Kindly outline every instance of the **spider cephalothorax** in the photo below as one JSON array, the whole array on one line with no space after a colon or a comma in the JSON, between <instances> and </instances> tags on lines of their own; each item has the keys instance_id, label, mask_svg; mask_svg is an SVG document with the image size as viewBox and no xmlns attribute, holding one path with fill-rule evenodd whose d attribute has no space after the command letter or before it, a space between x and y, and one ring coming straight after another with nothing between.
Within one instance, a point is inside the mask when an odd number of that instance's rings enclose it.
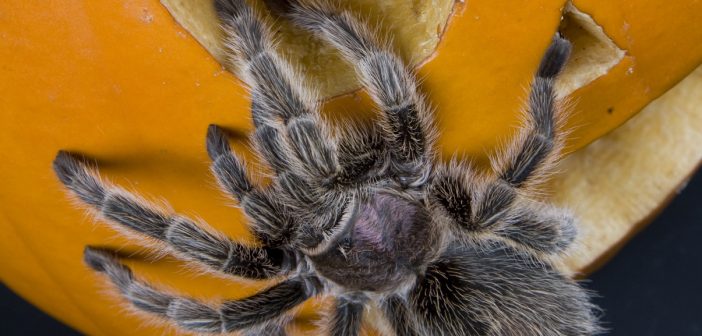
<instances>
[{"instance_id":1,"label":"spider cephalothorax","mask_svg":"<svg viewBox=\"0 0 702 336\"><path fill-rule=\"evenodd\" d=\"M408 282L413 282L416 275L421 273L427 262L433 245L436 241L434 234L426 223L431 221L428 213L420 203L396 194L380 191L358 203L351 210L348 220L339 224L339 232L328 240L323 251L310 257L318 273L347 289L352 290L382 292L400 288Z\"/></svg>"},{"instance_id":2,"label":"spider cephalothorax","mask_svg":"<svg viewBox=\"0 0 702 336\"><path fill-rule=\"evenodd\" d=\"M222 333L237 331L262 335L285 334L286 313L312 296L334 296L337 302L326 324L331 335L358 335L369 306L379 308L374 319L383 333L402 335L591 335L599 331L587 293L550 264L550 257L562 253L576 236L573 221L567 212L529 197L535 185L546 175L556 159L562 139L554 81L569 56L570 43L556 36L536 72L529 98L525 123L509 146L493 159L493 173L479 173L468 164L442 163L433 155L434 129L428 107L418 90L412 74L395 54L351 14L317 2L286 5L287 17L337 47L356 68L359 78L381 111L376 125L355 125L333 131L319 115L316 102L299 75L277 54L267 29L243 0L215 0L215 5L227 35L233 68L252 90L253 147L275 173L269 185L252 183L241 159L231 150L225 132L213 124L207 131L207 151L212 160L212 170L222 188L240 203L261 246L248 246L206 229L186 217L168 212L100 178L94 169L77 156L61 151L53 164L58 177L76 197L113 225L163 242L170 252L216 272L253 279L283 278L278 284L250 297L212 305L161 291L137 279L113 252L87 247L84 255L88 266L107 275L125 298L138 309L174 322L183 329L197 332Z\"/></svg>"}]
</instances>

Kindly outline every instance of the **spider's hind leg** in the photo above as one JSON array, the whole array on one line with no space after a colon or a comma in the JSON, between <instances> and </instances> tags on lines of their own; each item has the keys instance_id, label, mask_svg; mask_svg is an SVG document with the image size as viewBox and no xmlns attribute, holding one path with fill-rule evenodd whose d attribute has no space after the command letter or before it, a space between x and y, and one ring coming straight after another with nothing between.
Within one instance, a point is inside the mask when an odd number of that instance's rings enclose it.
<instances>
[{"instance_id":1,"label":"spider's hind leg","mask_svg":"<svg viewBox=\"0 0 702 336\"><path fill-rule=\"evenodd\" d=\"M239 300L226 301L216 307L192 299L181 297L156 290L152 286L137 279L129 268L118 261L110 251L95 249L87 247L84 256L85 261L91 268L108 276L120 293L124 297L138 310L152 314L172 322L187 330L208 333L227 333L252 328L256 328L261 325L268 330L282 331L280 327L266 325L315 294L318 289L318 281L312 278L308 279L299 277L288 279L261 292L252 296Z\"/></svg>"},{"instance_id":2,"label":"spider's hind leg","mask_svg":"<svg viewBox=\"0 0 702 336\"><path fill-rule=\"evenodd\" d=\"M552 205L523 199L519 199L512 207L504 223L495 228L494 232L499 236L503 237L534 250L552 254L559 253L567 249L575 239L577 235L576 221L572 214L565 209L559 208Z\"/></svg>"},{"instance_id":3,"label":"spider's hind leg","mask_svg":"<svg viewBox=\"0 0 702 336\"><path fill-rule=\"evenodd\" d=\"M574 217L566 210L545 203L534 201L518 195L517 191L500 179L492 180L477 175L470 166L452 163L448 165L439 165L428 192L429 203L434 214L447 219L454 228L469 233L490 232L537 251L553 254L563 251L571 244L577 233Z\"/></svg>"},{"instance_id":4,"label":"spider's hind leg","mask_svg":"<svg viewBox=\"0 0 702 336\"><path fill-rule=\"evenodd\" d=\"M423 334L420 327L416 322L414 310L406 300L398 296L391 296L381 303L381 308L391 329L396 335L409 336L419 336Z\"/></svg>"},{"instance_id":5,"label":"spider's hind leg","mask_svg":"<svg viewBox=\"0 0 702 336\"><path fill-rule=\"evenodd\" d=\"M494 169L500 179L491 184L506 194L512 189L528 198L533 188L539 185L548 177L559 157L564 139L561 122L562 117L560 105L555 90L555 80L568 60L571 48L570 42L560 37L555 36L540 63L529 94L527 111L528 121L520 130L517 136L504 152L492 160ZM564 250L573 241L576 231L573 218L566 211L527 200L517 201L513 205L508 224L497 230L498 235L511 239L519 243L541 251L552 253Z\"/></svg>"}]
</instances>

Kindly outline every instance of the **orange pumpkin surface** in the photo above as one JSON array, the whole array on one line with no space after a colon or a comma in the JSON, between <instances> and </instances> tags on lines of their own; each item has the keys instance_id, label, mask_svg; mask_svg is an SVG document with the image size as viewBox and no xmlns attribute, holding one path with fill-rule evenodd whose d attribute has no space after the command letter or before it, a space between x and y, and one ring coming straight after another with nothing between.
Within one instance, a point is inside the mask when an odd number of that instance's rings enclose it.
<instances>
[{"instance_id":1,"label":"orange pumpkin surface","mask_svg":"<svg viewBox=\"0 0 702 336\"><path fill-rule=\"evenodd\" d=\"M96 159L103 173L115 182L148 195L163 197L178 211L203 218L216 229L238 239L252 241L240 212L217 190L209 171L203 138L208 124L214 123L246 133L251 129L247 90L183 29L157 0L72 1L0 1L0 177L0 277L5 284L36 305L82 332L93 335L164 334L162 325L145 325L142 318L123 313L118 300L103 295L104 281L81 264L84 245L110 246L128 251L145 250L102 225L98 225L70 202L51 169L51 161L59 148L79 152ZM560 21L565 0L501 1L476 0L457 4L434 56L419 69L423 89L436 107L442 153L467 155L482 163L499 142L513 133L532 73ZM578 149L615 128L684 77L702 61L702 29L689 29L702 22L702 1L573 0L572 4L599 24L624 55L611 69L575 92L571 123L575 127L568 144L570 150ZM180 262L165 258L154 262L137 254L127 262L147 280L197 298L214 299L243 297L266 285L188 273ZM364 94L356 93L328 101L326 112L341 115L372 110ZM587 45L579 45L574 35L576 56L587 56ZM311 302L305 311L312 314L319 303ZM246 151L242 143L236 150Z\"/></svg>"}]
</instances>

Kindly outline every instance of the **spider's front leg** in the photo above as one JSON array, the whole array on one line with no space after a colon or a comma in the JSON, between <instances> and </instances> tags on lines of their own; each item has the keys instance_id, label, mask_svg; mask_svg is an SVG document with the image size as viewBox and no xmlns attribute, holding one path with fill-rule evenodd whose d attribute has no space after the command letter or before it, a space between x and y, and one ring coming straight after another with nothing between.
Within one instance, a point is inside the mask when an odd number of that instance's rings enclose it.
<instances>
[{"instance_id":1,"label":"spider's front leg","mask_svg":"<svg viewBox=\"0 0 702 336\"><path fill-rule=\"evenodd\" d=\"M404 187L417 187L425 183L431 170L433 160L432 153L434 132L429 109L421 94L417 90L417 85L413 75L394 52L384 43L379 42L376 37L368 28L347 11L340 11L317 2L298 4L294 7L292 17L297 24L312 31L335 46L349 62L355 65L357 73L362 83L368 90L372 98L382 111L380 125L391 156L391 171Z\"/></svg>"},{"instance_id":2,"label":"spider's front leg","mask_svg":"<svg viewBox=\"0 0 702 336\"><path fill-rule=\"evenodd\" d=\"M252 117L256 128L253 138L255 148L276 172L274 183L267 195L276 197L258 197L257 205L286 203L286 210L281 214L292 214L300 224L295 231L294 243L306 247L316 246L323 237L321 233L330 222L340 217L343 211L341 193L335 193L332 187L338 167L335 145L319 115L316 100L312 91L307 88L299 75L276 51L270 30L244 0L215 0L215 7L226 34L226 43L234 69L250 88L252 97ZM250 200L242 164L225 145L227 140L219 135L216 128L211 127L207 143L217 144L211 154L214 161L213 169L224 187L241 200L246 211L246 203ZM282 212L273 212L273 218Z\"/></svg>"},{"instance_id":3,"label":"spider's front leg","mask_svg":"<svg viewBox=\"0 0 702 336\"><path fill-rule=\"evenodd\" d=\"M491 230L497 234L539 251L550 253L560 252L572 242L576 232L573 219L566 211L526 199L531 189L547 176L556 160L564 138L559 134L558 115L559 106L554 89L554 81L567 61L570 50L570 42L555 36L542 60L531 88L528 103L527 123L520 130L517 136L507 148L491 162L498 178L488 179L477 177L470 167L452 164L439 169L430 189L430 200L435 209L449 217L453 223L469 231Z\"/></svg>"},{"instance_id":4,"label":"spider's front leg","mask_svg":"<svg viewBox=\"0 0 702 336\"><path fill-rule=\"evenodd\" d=\"M196 261L216 271L247 278L260 279L272 277L286 273L296 266L295 256L286 250L273 247L251 247L240 244L220 234L204 229L189 218L163 210L137 196L111 184L99 177L96 171L74 155L61 150L54 161L54 170L62 183L80 200L93 209L99 216L104 218L118 230L141 234L163 242L171 250L186 259Z\"/></svg>"},{"instance_id":5,"label":"spider's front leg","mask_svg":"<svg viewBox=\"0 0 702 336\"><path fill-rule=\"evenodd\" d=\"M215 6L227 37L227 48L231 55L231 62L240 76L250 87L252 95L252 114L256 131L254 137L257 147L263 156L278 173L291 172L309 180L321 180L323 184L333 178L338 166L334 145L330 139L325 123L321 120L313 92L306 87L301 75L278 55L269 29L243 0L215 0ZM288 148L295 154L292 158L286 154Z\"/></svg>"},{"instance_id":6,"label":"spider's front leg","mask_svg":"<svg viewBox=\"0 0 702 336\"><path fill-rule=\"evenodd\" d=\"M376 146L373 137L355 137L354 141L342 140L338 151L336 141L332 136L327 124L321 119L314 94L306 86L301 76L277 53L269 30L243 0L215 0L215 6L227 36L227 45L235 69L252 90L252 112L255 128L253 142L258 152L276 172L273 189L293 211L301 224L297 229L297 243L306 248L314 246L322 240L324 231L334 226L342 215L346 204L345 185L351 185L364 180L381 155L370 155L365 161L345 160L357 145L368 147ZM214 169L227 190L230 185L236 189L233 194L240 194L245 204L248 184L242 178L240 159L228 159L233 156L226 147L214 146L221 149L212 156L215 161ZM226 183L226 180L238 180L243 183ZM227 143L216 139L209 143Z\"/></svg>"}]
</instances>

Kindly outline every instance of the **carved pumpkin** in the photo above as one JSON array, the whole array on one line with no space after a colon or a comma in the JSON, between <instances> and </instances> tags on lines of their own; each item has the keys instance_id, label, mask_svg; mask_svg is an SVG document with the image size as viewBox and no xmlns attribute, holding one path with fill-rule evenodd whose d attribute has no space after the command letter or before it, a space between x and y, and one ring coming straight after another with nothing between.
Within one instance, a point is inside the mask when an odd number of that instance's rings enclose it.
<instances>
[{"instance_id":1,"label":"carved pumpkin","mask_svg":"<svg viewBox=\"0 0 702 336\"><path fill-rule=\"evenodd\" d=\"M209 173L203 138L208 124L216 123L245 133L251 128L247 90L202 45L217 54L216 34L207 18L207 1L162 0L194 35L180 25L158 0L76 2L61 0L48 2L0 2L0 115L2 155L0 197L0 274L2 281L34 304L82 332L93 335L164 334L162 325L145 325L142 319L123 312L117 299L103 295L103 281L81 264L83 245L107 245L127 251L144 251L103 225L97 225L69 201L51 170L51 161L59 148L80 152L98 160L102 172L120 184L167 199L176 210L201 217L217 229L241 240L251 239L241 214L218 192ZM691 72L702 60L702 29L690 29L702 21L702 1L653 1L642 3L630 0L594 1L488 1L446 2L441 6L419 1L413 11L387 20L403 56L419 66L424 90L436 108L442 152L447 156L456 152L481 162L501 141L512 134L531 76L553 33L559 28L574 43L575 53L561 86L564 94L574 91L569 151L575 151L612 131ZM636 152L642 127L666 119L657 115L623 128L597 143L572 155L565 166L573 168L554 182L555 199L563 203L581 202L594 205L615 189L597 186L622 181L598 180L601 176L622 176L620 167L638 168L636 163L621 164L617 160L617 148L630 148L638 160L656 147L650 144ZM155 261L137 254L128 263L147 280L195 297L212 299L244 297L264 285L221 279L184 272L183 265L168 258ZM369 114L373 109L363 94L354 90L354 80L338 79L345 74L331 56L304 53L307 48L291 50L291 58L310 68L310 75L321 86L328 113L341 118L353 113ZM657 187L648 205L619 221L627 229L649 214L692 169L700 157L693 149L691 158L678 166L663 187ZM585 228L594 230L595 247L566 263L571 270L583 270L629 231L602 233L587 215L599 209L585 209ZM379 2L358 0L351 7L374 14L391 13L405 3L400 1ZM425 25L408 32L396 30L406 22L420 22ZM691 127L684 114L665 127ZM301 315L308 316L324 303L311 302ZM582 193L584 179L593 194ZM324 67L311 67L325 59ZM684 100L694 96L677 93ZM650 135L660 128L647 128ZM628 186L634 195L638 186Z\"/></svg>"}]
</instances>

